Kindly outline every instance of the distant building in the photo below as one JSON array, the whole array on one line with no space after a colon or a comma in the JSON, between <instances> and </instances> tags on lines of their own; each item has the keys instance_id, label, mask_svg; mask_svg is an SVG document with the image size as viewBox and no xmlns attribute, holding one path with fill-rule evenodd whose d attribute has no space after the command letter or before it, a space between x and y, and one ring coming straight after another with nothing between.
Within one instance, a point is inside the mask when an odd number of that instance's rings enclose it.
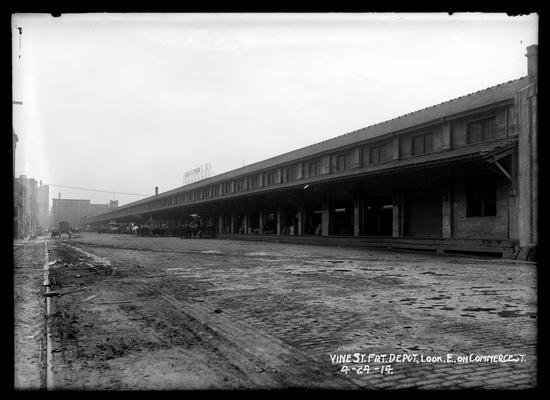
<instances>
[{"instance_id":1,"label":"distant building","mask_svg":"<svg viewBox=\"0 0 550 400\"><path fill-rule=\"evenodd\" d=\"M50 224L49 201L49 185L43 185L42 181L40 181L40 184L37 188L37 214L38 224L41 228L45 230L49 228Z\"/></svg>"},{"instance_id":2,"label":"distant building","mask_svg":"<svg viewBox=\"0 0 550 400\"><path fill-rule=\"evenodd\" d=\"M57 227L60 221L67 221L72 226L77 226L80 222L81 219L89 213L90 205L90 200L76 199L68 199L54 198L52 201L52 226Z\"/></svg>"},{"instance_id":3,"label":"distant building","mask_svg":"<svg viewBox=\"0 0 550 400\"><path fill-rule=\"evenodd\" d=\"M114 209L118 208L119 202L118 200L111 200L109 203L109 209Z\"/></svg>"},{"instance_id":4,"label":"distant building","mask_svg":"<svg viewBox=\"0 0 550 400\"><path fill-rule=\"evenodd\" d=\"M13 229L14 233L14 238L20 239L25 237L25 212L24 214L25 206L25 187L18 179L14 179L14 225Z\"/></svg>"},{"instance_id":5,"label":"distant building","mask_svg":"<svg viewBox=\"0 0 550 400\"><path fill-rule=\"evenodd\" d=\"M110 204L97 204L89 203L89 208L87 212L84 216L86 217L90 217L95 216L110 210L111 209L109 205Z\"/></svg>"},{"instance_id":6,"label":"distant building","mask_svg":"<svg viewBox=\"0 0 550 400\"><path fill-rule=\"evenodd\" d=\"M72 227L80 225L83 218L87 218L95 216L108 211L112 209L111 204L94 204L88 199L54 199L52 205L52 226L57 227L60 221L68 221Z\"/></svg>"},{"instance_id":7,"label":"distant building","mask_svg":"<svg viewBox=\"0 0 550 400\"><path fill-rule=\"evenodd\" d=\"M28 236L34 236L36 233L39 225L38 220L38 207L37 198L38 194L37 183L34 178L27 178L26 175L21 175L19 178L15 178L14 183L14 237L19 238L24 238Z\"/></svg>"},{"instance_id":8,"label":"distant building","mask_svg":"<svg viewBox=\"0 0 550 400\"><path fill-rule=\"evenodd\" d=\"M35 236L38 232L38 228L47 229L49 225L49 185L43 185L41 180L38 188L37 181L33 178L27 178L26 175L22 175L18 178L14 178L14 189L13 193L14 205L14 224L13 229L15 238L21 239L30 236ZM15 164L16 146L19 139L12 129L13 171L15 171Z\"/></svg>"}]
</instances>

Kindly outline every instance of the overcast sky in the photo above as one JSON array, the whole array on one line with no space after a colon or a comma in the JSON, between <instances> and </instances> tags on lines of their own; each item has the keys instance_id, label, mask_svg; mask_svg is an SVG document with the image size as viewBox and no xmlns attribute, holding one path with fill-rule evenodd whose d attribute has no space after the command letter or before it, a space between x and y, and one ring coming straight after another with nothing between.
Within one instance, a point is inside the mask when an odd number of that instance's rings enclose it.
<instances>
[{"instance_id":1,"label":"overcast sky","mask_svg":"<svg viewBox=\"0 0 550 400\"><path fill-rule=\"evenodd\" d=\"M153 195L155 185L163 192L183 185L183 173L209 161L218 174L370 125L528 74L525 47L538 43L538 20L535 15L512 17L501 14L259 14L67 14L57 18L43 14L14 14L12 21L13 43L13 98L24 105L14 105L14 130L18 136L15 175L25 174L47 183L111 191ZM114 198L125 204L143 197L50 187L50 197L90 199L95 203L105 203Z\"/></svg>"}]
</instances>

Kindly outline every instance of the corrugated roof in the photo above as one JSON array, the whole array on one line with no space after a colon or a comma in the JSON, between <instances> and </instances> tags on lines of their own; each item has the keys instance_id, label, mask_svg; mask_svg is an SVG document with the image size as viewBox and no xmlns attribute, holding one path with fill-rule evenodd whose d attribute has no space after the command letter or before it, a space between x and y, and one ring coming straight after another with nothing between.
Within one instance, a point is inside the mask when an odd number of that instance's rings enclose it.
<instances>
[{"instance_id":1,"label":"corrugated roof","mask_svg":"<svg viewBox=\"0 0 550 400\"><path fill-rule=\"evenodd\" d=\"M154 199L158 199L178 193L203 187L213 183L217 183L240 176L244 176L260 170L264 170L310 157L326 152L385 135L428 123L432 121L513 98L516 92L529 83L529 77L522 77L462 96L428 107L376 124L354 131L264 160L193 183L119 207L120 209L144 203Z\"/></svg>"}]
</instances>

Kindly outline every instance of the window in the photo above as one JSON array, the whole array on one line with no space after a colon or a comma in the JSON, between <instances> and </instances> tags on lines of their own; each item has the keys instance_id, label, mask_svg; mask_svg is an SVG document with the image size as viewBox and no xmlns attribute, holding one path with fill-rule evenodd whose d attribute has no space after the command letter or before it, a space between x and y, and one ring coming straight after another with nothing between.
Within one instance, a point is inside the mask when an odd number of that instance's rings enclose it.
<instances>
[{"instance_id":1,"label":"window","mask_svg":"<svg viewBox=\"0 0 550 400\"><path fill-rule=\"evenodd\" d=\"M309 176L316 176L320 175L321 167L321 161L319 160L312 162L309 163Z\"/></svg>"},{"instance_id":2,"label":"window","mask_svg":"<svg viewBox=\"0 0 550 400\"><path fill-rule=\"evenodd\" d=\"M468 180L467 189L467 217L473 217L496 216L496 182L494 177L486 176L488 177L476 177Z\"/></svg>"},{"instance_id":3,"label":"window","mask_svg":"<svg viewBox=\"0 0 550 400\"><path fill-rule=\"evenodd\" d=\"M418 155L434 151L433 150L433 133L427 133L429 134L424 134L416 136L412 138L412 155Z\"/></svg>"},{"instance_id":4,"label":"window","mask_svg":"<svg viewBox=\"0 0 550 400\"><path fill-rule=\"evenodd\" d=\"M258 177L257 175L249 178L249 181L250 189L256 189L258 186Z\"/></svg>"},{"instance_id":5,"label":"window","mask_svg":"<svg viewBox=\"0 0 550 400\"><path fill-rule=\"evenodd\" d=\"M381 144L383 145L374 146L370 148L369 157L369 164L374 164L386 161L390 158L389 151L389 146L386 144Z\"/></svg>"},{"instance_id":6,"label":"window","mask_svg":"<svg viewBox=\"0 0 550 400\"><path fill-rule=\"evenodd\" d=\"M236 192L240 192L243 191L244 187L244 179L240 179L235 181L236 183Z\"/></svg>"},{"instance_id":7,"label":"window","mask_svg":"<svg viewBox=\"0 0 550 400\"><path fill-rule=\"evenodd\" d=\"M496 129L497 131L496 118L492 117L469 123L467 126L467 143L469 144L476 143L492 139L496 137Z\"/></svg>"},{"instance_id":8,"label":"window","mask_svg":"<svg viewBox=\"0 0 550 400\"><path fill-rule=\"evenodd\" d=\"M222 194L226 194L230 193L231 189L231 182L224 182L222 185Z\"/></svg>"},{"instance_id":9,"label":"window","mask_svg":"<svg viewBox=\"0 0 550 400\"><path fill-rule=\"evenodd\" d=\"M347 169L350 167L350 158L351 160L350 154L344 154L337 156L337 159L336 170L339 171Z\"/></svg>"},{"instance_id":10,"label":"window","mask_svg":"<svg viewBox=\"0 0 550 400\"><path fill-rule=\"evenodd\" d=\"M267 173L267 185L271 185L275 183L275 172L271 172Z\"/></svg>"},{"instance_id":11,"label":"window","mask_svg":"<svg viewBox=\"0 0 550 400\"><path fill-rule=\"evenodd\" d=\"M286 169L286 176L285 174L286 180L284 181L288 182L291 182L295 180L296 178L296 167L290 167Z\"/></svg>"}]
</instances>

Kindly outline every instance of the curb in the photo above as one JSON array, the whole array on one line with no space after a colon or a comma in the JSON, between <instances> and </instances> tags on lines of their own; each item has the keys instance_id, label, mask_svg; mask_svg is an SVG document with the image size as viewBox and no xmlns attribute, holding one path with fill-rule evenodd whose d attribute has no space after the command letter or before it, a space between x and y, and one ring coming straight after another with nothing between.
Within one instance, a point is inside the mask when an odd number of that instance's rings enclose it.
<instances>
[{"instance_id":1,"label":"curb","mask_svg":"<svg viewBox=\"0 0 550 400\"><path fill-rule=\"evenodd\" d=\"M44 244L44 282L46 301L46 371L46 390L53 390L55 386L54 379L52 371L53 365L53 358L51 336L51 325L50 321L51 309L51 302L48 259L48 249L46 241Z\"/></svg>"}]
</instances>

